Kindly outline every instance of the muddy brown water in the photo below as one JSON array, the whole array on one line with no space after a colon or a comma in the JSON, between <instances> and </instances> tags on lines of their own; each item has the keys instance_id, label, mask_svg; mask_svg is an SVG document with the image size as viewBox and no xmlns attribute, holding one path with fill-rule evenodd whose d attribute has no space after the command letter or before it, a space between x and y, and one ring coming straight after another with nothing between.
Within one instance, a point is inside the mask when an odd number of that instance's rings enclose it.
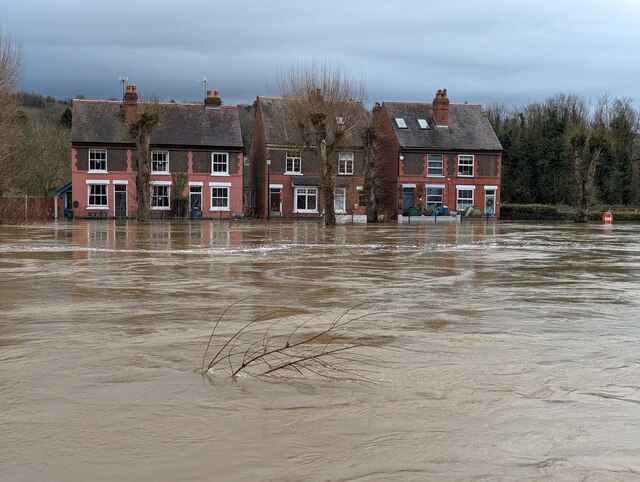
<instances>
[{"instance_id":1,"label":"muddy brown water","mask_svg":"<svg viewBox=\"0 0 640 482\"><path fill-rule=\"evenodd\" d=\"M28 227L0 227L0 480L72 480L252 480L448 480L493 479L640 480L640 226L619 224L607 229L601 225L477 223L435 226L380 225L326 228L313 224L202 223L137 225L100 221ZM383 312L366 321L366 333L385 341L370 349L376 358L367 372L373 383L304 379L266 380L245 376L234 381L222 373L203 378L198 372L213 322L227 306L244 298L226 317L227 331L262 312L285 305L304 314L338 312L355 306Z\"/></svg>"}]
</instances>

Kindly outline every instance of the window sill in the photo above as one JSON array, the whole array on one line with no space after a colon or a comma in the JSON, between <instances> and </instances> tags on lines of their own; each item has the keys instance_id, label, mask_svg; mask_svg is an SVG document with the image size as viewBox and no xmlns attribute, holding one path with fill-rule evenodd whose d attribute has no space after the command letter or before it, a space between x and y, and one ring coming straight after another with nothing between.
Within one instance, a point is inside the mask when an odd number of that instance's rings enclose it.
<instances>
[{"instance_id":1,"label":"window sill","mask_svg":"<svg viewBox=\"0 0 640 482\"><path fill-rule=\"evenodd\" d=\"M442 175L429 174L428 173L426 177L431 178L443 178L446 176Z\"/></svg>"},{"instance_id":2,"label":"window sill","mask_svg":"<svg viewBox=\"0 0 640 482\"><path fill-rule=\"evenodd\" d=\"M152 207L149 209L156 211L167 211L171 209L170 207Z\"/></svg>"},{"instance_id":3,"label":"window sill","mask_svg":"<svg viewBox=\"0 0 640 482\"><path fill-rule=\"evenodd\" d=\"M293 213L296 214L318 214L318 211L316 210L294 210Z\"/></svg>"},{"instance_id":4,"label":"window sill","mask_svg":"<svg viewBox=\"0 0 640 482\"><path fill-rule=\"evenodd\" d=\"M107 210L110 208L107 206L89 206L88 205L87 210Z\"/></svg>"},{"instance_id":5,"label":"window sill","mask_svg":"<svg viewBox=\"0 0 640 482\"><path fill-rule=\"evenodd\" d=\"M228 177L231 175L228 173L217 172L213 172L209 175L213 176L222 177Z\"/></svg>"},{"instance_id":6,"label":"window sill","mask_svg":"<svg viewBox=\"0 0 640 482\"><path fill-rule=\"evenodd\" d=\"M338 173L339 176L353 176L353 173Z\"/></svg>"},{"instance_id":7,"label":"window sill","mask_svg":"<svg viewBox=\"0 0 640 482\"><path fill-rule=\"evenodd\" d=\"M217 207L212 207L211 206L210 211L227 212L231 211L230 210L230 208L226 207L227 208Z\"/></svg>"},{"instance_id":8,"label":"window sill","mask_svg":"<svg viewBox=\"0 0 640 482\"><path fill-rule=\"evenodd\" d=\"M170 175L170 172L168 171L151 171L150 175Z\"/></svg>"},{"instance_id":9,"label":"window sill","mask_svg":"<svg viewBox=\"0 0 640 482\"><path fill-rule=\"evenodd\" d=\"M90 174L108 174L108 171L106 170L88 170L87 172Z\"/></svg>"},{"instance_id":10,"label":"window sill","mask_svg":"<svg viewBox=\"0 0 640 482\"><path fill-rule=\"evenodd\" d=\"M284 172L284 175L288 175L301 176L304 174L300 172Z\"/></svg>"},{"instance_id":11,"label":"window sill","mask_svg":"<svg viewBox=\"0 0 640 482\"><path fill-rule=\"evenodd\" d=\"M472 178L475 176L472 174L470 175L458 174L458 177L461 177Z\"/></svg>"}]
</instances>

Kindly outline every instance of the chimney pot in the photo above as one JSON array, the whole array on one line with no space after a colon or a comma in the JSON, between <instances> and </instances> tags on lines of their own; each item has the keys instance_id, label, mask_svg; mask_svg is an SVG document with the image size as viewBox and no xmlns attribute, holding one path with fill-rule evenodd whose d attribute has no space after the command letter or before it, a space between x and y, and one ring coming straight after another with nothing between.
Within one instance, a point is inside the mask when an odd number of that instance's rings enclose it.
<instances>
[{"instance_id":1,"label":"chimney pot","mask_svg":"<svg viewBox=\"0 0 640 482\"><path fill-rule=\"evenodd\" d=\"M137 87L135 84L131 85L127 84L125 90L124 102L125 116L125 120L128 124L134 121L137 115L137 108L138 100Z\"/></svg>"},{"instance_id":2,"label":"chimney pot","mask_svg":"<svg viewBox=\"0 0 640 482\"><path fill-rule=\"evenodd\" d=\"M449 122L449 104L450 102L447 96L447 89L439 89L437 92L432 104L433 108L433 115L436 121L437 125L443 126L447 126Z\"/></svg>"},{"instance_id":3,"label":"chimney pot","mask_svg":"<svg viewBox=\"0 0 640 482\"><path fill-rule=\"evenodd\" d=\"M217 89L215 89L212 96L210 90L207 91L207 95L205 99L205 106L210 107L219 107L223 104L222 103L220 96L220 91Z\"/></svg>"}]
</instances>

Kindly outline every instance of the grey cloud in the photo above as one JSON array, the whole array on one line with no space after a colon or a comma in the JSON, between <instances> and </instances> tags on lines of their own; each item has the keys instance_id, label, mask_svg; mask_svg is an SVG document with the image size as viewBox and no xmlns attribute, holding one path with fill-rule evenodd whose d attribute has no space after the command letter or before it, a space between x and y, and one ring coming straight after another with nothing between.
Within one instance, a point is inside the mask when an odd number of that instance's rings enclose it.
<instances>
[{"instance_id":1,"label":"grey cloud","mask_svg":"<svg viewBox=\"0 0 640 482\"><path fill-rule=\"evenodd\" d=\"M453 101L524 103L564 91L590 96L607 91L616 96L635 96L640 68L633 60L640 37L636 27L640 12L640 6L629 0L611 0L607 5L591 0L576 1L566 0L529 2L457 0L442 1L330 0L320 3L288 0L220 2L195 0L179 3L161 0L156 2L115 0L96 4L65 0L43 5L32 0L0 6L1 26L23 43L27 63L22 88L62 97L80 94L100 98L115 97L119 92L117 76L124 74L138 83L142 92L152 91L167 99L199 99L203 92L196 80L205 74L228 102L252 102L256 94L277 94L276 71L298 61L328 61L339 65L356 79L365 78L371 100L431 100L436 88L449 87Z\"/></svg>"}]
</instances>

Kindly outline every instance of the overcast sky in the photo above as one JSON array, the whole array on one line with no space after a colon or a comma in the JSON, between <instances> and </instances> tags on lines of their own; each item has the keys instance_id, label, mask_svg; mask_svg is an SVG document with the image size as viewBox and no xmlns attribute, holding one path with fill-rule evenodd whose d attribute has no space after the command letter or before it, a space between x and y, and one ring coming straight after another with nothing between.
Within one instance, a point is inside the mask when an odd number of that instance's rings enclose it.
<instances>
[{"instance_id":1,"label":"overcast sky","mask_svg":"<svg viewBox=\"0 0 640 482\"><path fill-rule=\"evenodd\" d=\"M369 102L386 100L431 102L438 88L447 88L452 102L520 104L545 98L558 92L575 93L591 99L606 92L616 97L640 98L640 0L542 0L523 2L516 0L325 0L321 1L289 0L254 1L244 0L113 0L96 2L88 0L0 0L0 29L21 43L26 64L19 89L65 98L81 94L98 100L122 95L118 77L125 74L142 95L155 94L166 100L202 99L205 91L197 80L206 75L211 89L220 88L224 103L251 103L257 95L278 95L277 72L299 62L327 62L338 65L354 79L366 82Z\"/></svg>"}]
</instances>

